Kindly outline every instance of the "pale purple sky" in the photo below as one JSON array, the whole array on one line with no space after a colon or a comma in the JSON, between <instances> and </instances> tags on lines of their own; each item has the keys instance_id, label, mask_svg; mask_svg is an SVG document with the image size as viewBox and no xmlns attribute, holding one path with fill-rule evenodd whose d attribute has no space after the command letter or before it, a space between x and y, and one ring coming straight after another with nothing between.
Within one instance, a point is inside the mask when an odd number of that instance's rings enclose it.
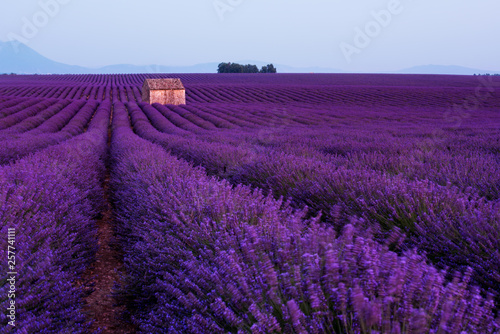
<instances>
[{"instance_id":1,"label":"pale purple sky","mask_svg":"<svg viewBox=\"0 0 500 334\"><path fill-rule=\"evenodd\" d=\"M0 39L5 41L15 37L46 57L64 63L92 67L125 63L139 65L156 64L173 66L222 61L257 60L299 67L316 66L363 72L391 71L418 65L456 65L500 72L500 44L497 39L500 32L500 1L496 0L371 0L316 0L312 1L282 0L192 0L182 1L160 0L127 1L109 0L58 0L22 1L0 0Z\"/></svg>"}]
</instances>

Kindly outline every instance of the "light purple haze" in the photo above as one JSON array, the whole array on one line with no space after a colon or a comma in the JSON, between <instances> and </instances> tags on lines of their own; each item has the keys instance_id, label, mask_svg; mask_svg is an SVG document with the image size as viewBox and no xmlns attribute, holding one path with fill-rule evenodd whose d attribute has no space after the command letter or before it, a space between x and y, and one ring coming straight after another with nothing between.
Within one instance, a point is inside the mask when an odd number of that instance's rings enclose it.
<instances>
[{"instance_id":1,"label":"light purple haze","mask_svg":"<svg viewBox=\"0 0 500 334\"><path fill-rule=\"evenodd\" d=\"M363 72L392 71L419 65L433 64L462 66L500 72L500 46L494 38L500 31L500 2L496 0L449 0L433 1L389 0L357 1L321 0L309 1L287 0L199 0L183 1L149 0L144 1L92 0L81 1L67 0L13 1L1 0L0 23L0 40L23 39L27 45L50 59L65 63L91 67L125 63L140 65L154 64L167 65L188 65L208 62L256 60L299 67L324 67ZM369 42L359 36L359 31L367 32L372 35ZM389 18L380 12L390 8L395 9ZM36 31L25 27L37 23ZM378 24L374 13L380 13Z\"/></svg>"}]
</instances>

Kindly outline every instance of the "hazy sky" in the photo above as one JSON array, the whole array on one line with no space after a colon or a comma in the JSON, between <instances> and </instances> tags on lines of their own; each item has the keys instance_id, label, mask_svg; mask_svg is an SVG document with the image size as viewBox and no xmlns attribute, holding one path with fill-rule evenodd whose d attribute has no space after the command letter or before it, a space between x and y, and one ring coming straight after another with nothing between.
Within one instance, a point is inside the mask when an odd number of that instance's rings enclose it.
<instances>
[{"instance_id":1,"label":"hazy sky","mask_svg":"<svg viewBox=\"0 0 500 334\"><path fill-rule=\"evenodd\" d=\"M126 1L110 0L26 0L20 1L0 0L0 39L18 38L46 57L64 63L92 67L126 63L138 65L158 64L165 65L189 65L207 62L257 60L300 67L317 66L364 72L391 71L418 65L436 64L464 66L500 72L500 0L494 0L348 0L187 0L183 1L159 0Z\"/></svg>"}]
</instances>

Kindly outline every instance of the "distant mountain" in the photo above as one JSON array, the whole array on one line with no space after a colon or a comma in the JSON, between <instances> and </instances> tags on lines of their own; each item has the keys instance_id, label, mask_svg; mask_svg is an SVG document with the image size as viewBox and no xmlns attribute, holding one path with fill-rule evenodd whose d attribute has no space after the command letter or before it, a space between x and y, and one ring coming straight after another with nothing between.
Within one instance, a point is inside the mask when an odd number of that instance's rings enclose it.
<instances>
[{"instance_id":1,"label":"distant mountain","mask_svg":"<svg viewBox=\"0 0 500 334\"><path fill-rule=\"evenodd\" d=\"M112 65L96 69L100 73L104 74L121 73L217 73L218 63L205 63L189 66L169 66L155 65L147 66L125 65ZM314 67L298 68L285 65L275 64L278 73L340 73L343 71L328 68ZM265 65L269 64L271 62L251 61L237 61L234 63L245 64L252 64L256 65L260 68Z\"/></svg>"},{"instance_id":2,"label":"distant mountain","mask_svg":"<svg viewBox=\"0 0 500 334\"><path fill-rule=\"evenodd\" d=\"M218 63L205 63L189 66L174 66L152 65L143 66L123 64L119 65L111 65L103 67L96 69L89 69L93 73L103 74L124 73L215 73L217 70Z\"/></svg>"},{"instance_id":3,"label":"distant mountain","mask_svg":"<svg viewBox=\"0 0 500 334\"><path fill-rule=\"evenodd\" d=\"M276 64L272 62L267 62L252 60L243 60L241 61L235 61L235 62L243 65L247 64L251 64L255 65L260 68L271 63L276 67L278 73L344 73L345 71L337 69L332 68L318 67L295 67L287 65L280 64Z\"/></svg>"},{"instance_id":4,"label":"distant mountain","mask_svg":"<svg viewBox=\"0 0 500 334\"><path fill-rule=\"evenodd\" d=\"M0 41L0 73L34 74L54 74L73 73L78 74L91 72L87 69L82 67L64 64L53 61L45 57L23 44L15 42L4 42Z\"/></svg>"},{"instance_id":5,"label":"distant mountain","mask_svg":"<svg viewBox=\"0 0 500 334\"><path fill-rule=\"evenodd\" d=\"M421 66L417 66L402 70L396 72L396 73L409 74L443 74L462 75L485 74L499 74L500 72L480 70L466 67L459 66L439 65L423 65Z\"/></svg>"},{"instance_id":6,"label":"distant mountain","mask_svg":"<svg viewBox=\"0 0 500 334\"><path fill-rule=\"evenodd\" d=\"M210 63L179 67L155 65L145 66L130 65L126 64L105 66L101 68L89 68L64 64L49 59L38 53L24 44L16 42L4 42L0 41L0 73L33 74L86 74L90 73L101 74L124 73L216 73L218 63Z\"/></svg>"},{"instance_id":7,"label":"distant mountain","mask_svg":"<svg viewBox=\"0 0 500 334\"><path fill-rule=\"evenodd\" d=\"M107 66L99 68L89 68L64 64L49 59L38 53L24 44L16 42L4 42L0 41L0 73L33 74L86 74L90 73L99 74L128 73L216 73L218 63L210 63L179 67L158 65L142 66L124 64Z\"/></svg>"},{"instance_id":8,"label":"distant mountain","mask_svg":"<svg viewBox=\"0 0 500 334\"><path fill-rule=\"evenodd\" d=\"M276 65L276 67L278 71L278 73L345 73L345 71L337 69L320 67L294 67L286 65Z\"/></svg>"},{"instance_id":9,"label":"distant mountain","mask_svg":"<svg viewBox=\"0 0 500 334\"><path fill-rule=\"evenodd\" d=\"M214 62L210 63L206 63L189 66L169 66L157 65L143 66L123 64L106 66L99 68L89 68L78 66L63 64L49 59L38 53L24 44L17 42L4 42L0 41L0 73L33 74L88 74L139 73L216 73L218 64ZM499 74L500 72L488 71L474 69L458 66L424 65L426 66L418 66L398 71L392 73L423 74L459 74L463 75L484 74L488 73L493 74ZM318 67L306 67L302 68L279 64L274 64L279 73L344 73L346 72L338 69ZM244 60L234 62L242 64L256 64L259 68L270 63L261 61Z\"/></svg>"},{"instance_id":10,"label":"distant mountain","mask_svg":"<svg viewBox=\"0 0 500 334\"><path fill-rule=\"evenodd\" d=\"M189 66L174 66L154 65L144 66L124 64L112 65L99 68L89 68L69 65L53 61L45 57L22 43L14 42L4 42L0 41L0 73L33 74L86 74L90 73L99 74L128 73L216 73L217 69L218 63L206 63ZM298 68L286 65L274 64L280 73L338 73L343 71L334 69L317 67ZM241 64L256 64L259 68L271 62L253 61L235 61Z\"/></svg>"}]
</instances>

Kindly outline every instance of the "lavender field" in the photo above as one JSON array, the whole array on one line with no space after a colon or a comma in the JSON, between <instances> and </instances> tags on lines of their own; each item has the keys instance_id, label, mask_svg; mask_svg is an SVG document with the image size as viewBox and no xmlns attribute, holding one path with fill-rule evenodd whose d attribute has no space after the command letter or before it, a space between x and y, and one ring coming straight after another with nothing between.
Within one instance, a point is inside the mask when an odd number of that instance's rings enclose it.
<instances>
[{"instance_id":1,"label":"lavender field","mask_svg":"<svg viewBox=\"0 0 500 334\"><path fill-rule=\"evenodd\" d=\"M379 75L371 74L134 74L124 75L0 75L0 256L3 260L0 275L0 333L99 333L96 315L88 308L89 297L97 288L87 279L98 261L98 251L104 246L99 227L104 215L113 232L112 245L119 255L120 275L109 292L122 322L138 333L500 333L500 76ZM180 77L186 88L187 105L142 104L140 91L145 78ZM8 229L16 230L16 327L3 326L9 321Z\"/></svg>"}]
</instances>

